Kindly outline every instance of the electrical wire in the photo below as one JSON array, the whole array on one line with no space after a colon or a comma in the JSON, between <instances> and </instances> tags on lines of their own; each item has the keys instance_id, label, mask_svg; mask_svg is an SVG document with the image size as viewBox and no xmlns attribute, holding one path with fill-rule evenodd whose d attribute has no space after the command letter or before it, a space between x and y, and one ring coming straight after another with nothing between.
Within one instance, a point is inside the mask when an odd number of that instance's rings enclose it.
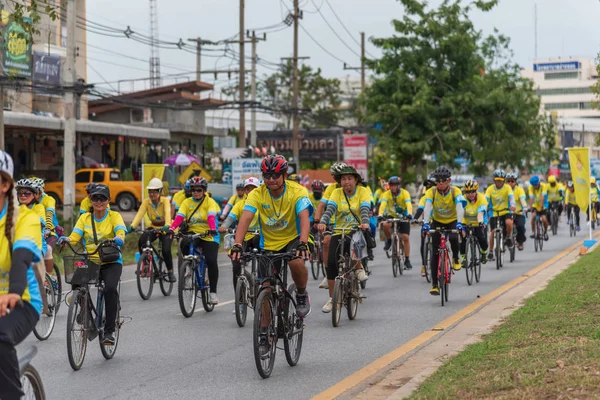
<instances>
[{"instance_id":1,"label":"electrical wire","mask_svg":"<svg viewBox=\"0 0 600 400\"><path fill-rule=\"evenodd\" d=\"M324 0L324 1L329 7L336 18L351 38L353 40L354 40L357 45L362 46L361 44L348 29L344 23L342 21L329 2L329 0ZM374 56L365 49L365 51L371 58L375 59L376 57Z\"/></svg>"},{"instance_id":2,"label":"electrical wire","mask_svg":"<svg viewBox=\"0 0 600 400\"><path fill-rule=\"evenodd\" d=\"M317 9L318 14L320 15L330 29L339 40L353 53L361 59L361 55L358 53L347 44L340 36L337 32L331 25L324 15L320 10L321 9ZM316 4L314 0L310 0L313 4L316 8Z\"/></svg>"}]
</instances>

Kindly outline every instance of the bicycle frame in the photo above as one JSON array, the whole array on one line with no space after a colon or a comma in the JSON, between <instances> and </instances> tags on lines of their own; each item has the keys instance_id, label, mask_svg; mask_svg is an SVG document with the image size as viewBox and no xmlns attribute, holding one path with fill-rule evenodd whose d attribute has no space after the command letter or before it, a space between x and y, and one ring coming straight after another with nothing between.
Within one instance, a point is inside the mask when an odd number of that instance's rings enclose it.
<instances>
[{"instance_id":1,"label":"bicycle frame","mask_svg":"<svg viewBox=\"0 0 600 400\"><path fill-rule=\"evenodd\" d=\"M194 272L196 276L196 282L198 282L197 290L200 291L207 289L209 289L210 285L206 285L204 278L204 269L206 268L205 259L203 252L201 248L196 248L194 244L194 240L197 235L191 235L192 239L189 245L189 254L183 257L184 260L192 260L193 264Z\"/></svg>"}]
</instances>

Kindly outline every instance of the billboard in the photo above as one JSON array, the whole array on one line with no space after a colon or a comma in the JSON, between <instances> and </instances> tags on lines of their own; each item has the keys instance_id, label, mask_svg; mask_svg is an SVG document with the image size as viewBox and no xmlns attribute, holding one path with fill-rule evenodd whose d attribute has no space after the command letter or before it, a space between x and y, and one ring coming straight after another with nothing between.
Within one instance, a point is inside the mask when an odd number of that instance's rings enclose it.
<instances>
[{"instance_id":1,"label":"billboard","mask_svg":"<svg viewBox=\"0 0 600 400\"><path fill-rule=\"evenodd\" d=\"M368 178L368 134L355 134L353 135L344 135L344 162L354 167L364 180Z\"/></svg>"},{"instance_id":2,"label":"billboard","mask_svg":"<svg viewBox=\"0 0 600 400\"><path fill-rule=\"evenodd\" d=\"M31 79L32 77L32 39L31 34L27 25L24 26L16 22L3 10L1 21L8 21L2 28L2 36L4 40L2 47L2 64L5 76L17 77ZM29 24L31 24L31 18L22 18Z\"/></svg>"},{"instance_id":3,"label":"billboard","mask_svg":"<svg viewBox=\"0 0 600 400\"><path fill-rule=\"evenodd\" d=\"M262 159L258 158L246 158L242 159L231 159L231 182L234 189L238 183L243 183L247 179L251 177L255 177L261 179L262 175L260 167L261 165Z\"/></svg>"},{"instance_id":4,"label":"billboard","mask_svg":"<svg viewBox=\"0 0 600 400\"><path fill-rule=\"evenodd\" d=\"M341 151L341 141L338 141L338 135L341 135L341 130L316 129L318 130L299 130L299 145L300 157L302 161L311 161L318 162L336 160L338 159L338 151ZM257 131L257 147L268 151L272 148L276 154L292 154L292 131L285 131Z\"/></svg>"},{"instance_id":5,"label":"billboard","mask_svg":"<svg viewBox=\"0 0 600 400\"><path fill-rule=\"evenodd\" d=\"M574 71L579 70L580 66L579 61L570 61L568 62L541 63L534 64L533 68L535 72L547 72L568 71Z\"/></svg>"}]
</instances>

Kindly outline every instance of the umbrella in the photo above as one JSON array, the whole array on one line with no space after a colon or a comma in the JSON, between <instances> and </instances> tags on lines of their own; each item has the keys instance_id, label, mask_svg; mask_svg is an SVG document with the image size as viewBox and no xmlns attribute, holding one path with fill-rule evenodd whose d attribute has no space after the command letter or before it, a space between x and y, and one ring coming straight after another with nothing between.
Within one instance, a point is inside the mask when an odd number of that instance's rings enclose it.
<instances>
[{"instance_id":1,"label":"umbrella","mask_svg":"<svg viewBox=\"0 0 600 400\"><path fill-rule=\"evenodd\" d=\"M164 164L170 165L185 166L189 165L193 162L196 162L197 164L201 164L199 160L192 156L184 154L178 154L171 156L164 160Z\"/></svg>"}]
</instances>

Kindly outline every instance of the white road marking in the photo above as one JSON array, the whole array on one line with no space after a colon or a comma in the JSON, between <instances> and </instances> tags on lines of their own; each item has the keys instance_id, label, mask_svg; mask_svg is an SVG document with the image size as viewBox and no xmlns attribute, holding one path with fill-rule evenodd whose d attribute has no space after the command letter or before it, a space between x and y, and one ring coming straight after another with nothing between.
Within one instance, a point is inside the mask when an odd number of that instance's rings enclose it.
<instances>
[{"instance_id":1,"label":"white road marking","mask_svg":"<svg viewBox=\"0 0 600 400\"><path fill-rule=\"evenodd\" d=\"M232 304L236 301L234 299L223 302L219 302L219 304L215 305L215 308L231 304ZM203 310L203 306L202 307L198 307L194 310L196 311L200 311ZM174 314L178 316L184 315L181 313L177 313L179 314Z\"/></svg>"}]
</instances>

